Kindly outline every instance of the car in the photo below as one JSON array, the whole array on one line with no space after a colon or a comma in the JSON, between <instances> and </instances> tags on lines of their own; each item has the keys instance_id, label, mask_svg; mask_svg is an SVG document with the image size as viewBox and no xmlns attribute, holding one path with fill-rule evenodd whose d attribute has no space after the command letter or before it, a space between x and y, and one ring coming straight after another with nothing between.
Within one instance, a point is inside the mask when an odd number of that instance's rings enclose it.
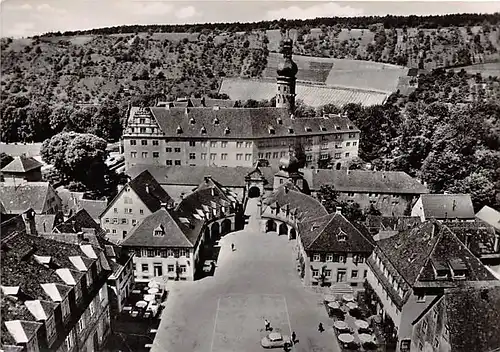
<instances>
[{"instance_id":1,"label":"car","mask_svg":"<svg viewBox=\"0 0 500 352\"><path fill-rule=\"evenodd\" d=\"M203 267L203 272L208 273L210 273L215 266L215 261L213 260L205 260Z\"/></svg>"},{"instance_id":2,"label":"car","mask_svg":"<svg viewBox=\"0 0 500 352\"><path fill-rule=\"evenodd\" d=\"M261 344L263 348L284 348L286 343L290 347L292 344L290 337L286 335L284 335L278 332L271 332L266 336L261 339Z\"/></svg>"}]
</instances>

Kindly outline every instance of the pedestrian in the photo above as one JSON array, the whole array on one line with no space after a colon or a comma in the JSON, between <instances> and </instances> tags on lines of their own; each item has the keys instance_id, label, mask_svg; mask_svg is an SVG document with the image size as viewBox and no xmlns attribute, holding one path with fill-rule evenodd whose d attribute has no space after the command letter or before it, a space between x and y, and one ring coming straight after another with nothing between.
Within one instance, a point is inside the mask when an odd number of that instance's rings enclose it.
<instances>
[{"instance_id":1,"label":"pedestrian","mask_svg":"<svg viewBox=\"0 0 500 352\"><path fill-rule=\"evenodd\" d=\"M233 242L231 245L232 251L234 251L235 247Z\"/></svg>"},{"instance_id":2,"label":"pedestrian","mask_svg":"<svg viewBox=\"0 0 500 352\"><path fill-rule=\"evenodd\" d=\"M323 325L320 321L318 328L318 330L321 334L324 330Z\"/></svg>"},{"instance_id":3,"label":"pedestrian","mask_svg":"<svg viewBox=\"0 0 500 352\"><path fill-rule=\"evenodd\" d=\"M294 344L296 340L296 335L295 331L293 331L291 336L292 340L292 344Z\"/></svg>"},{"instance_id":4,"label":"pedestrian","mask_svg":"<svg viewBox=\"0 0 500 352\"><path fill-rule=\"evenodd\" d=\"M265 329L266 331L270 330L270 323L266 318L264 321L265 325Z\"/></svg>"}]
</instances>

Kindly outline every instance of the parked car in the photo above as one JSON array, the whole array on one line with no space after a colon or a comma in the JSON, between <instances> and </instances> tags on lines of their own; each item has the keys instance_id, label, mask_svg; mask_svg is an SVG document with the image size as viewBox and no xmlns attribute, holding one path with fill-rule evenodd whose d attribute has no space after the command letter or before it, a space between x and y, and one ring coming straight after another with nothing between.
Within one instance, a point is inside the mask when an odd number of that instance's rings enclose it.
<instances>
[{"instance_id":1,"label":"parked car","mask_svg":"<svg viewBox=\"0 0 500 352\"><path fill-rule=\"evenodd\" d=\"M277 332L271 332L266 336L262 338L261 343L262 347L267 348L284 348L286 343L288 346L292 346L292 343L290 337Z\"/></svg>"},{"instance_id":2,"label":"parked car","mask_svg":"<svg viewBox=\"0 0 500 352\"><path fill-rule=\"evenodd\" d=\"M213 269L215 266L215 261L213 260L205 260L203 267L203 271L206 273L210 273Z\"/></svg>"}]
</instances>

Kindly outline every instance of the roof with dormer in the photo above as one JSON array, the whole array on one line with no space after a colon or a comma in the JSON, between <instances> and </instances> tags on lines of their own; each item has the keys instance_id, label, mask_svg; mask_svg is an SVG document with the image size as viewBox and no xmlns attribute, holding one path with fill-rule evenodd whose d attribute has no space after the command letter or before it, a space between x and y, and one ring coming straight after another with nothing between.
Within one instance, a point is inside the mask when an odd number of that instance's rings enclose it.
<instances>
[{"instance_id":1,"label":"roof with dormer","mask_svg":"<svg viewBox=\"0 0 500 352\"><path fill-rule=\"evenodd\" d=\"M372 240L364 234L355 226L345 218L342 214L334 213L304 221L299 224L299 228L300 238L306 250L323 252L371 253L374 246Z\"/></svg>"},{"instance_id":2,"label":"roof with dormer","mask_svg":"<svg viewBox=\"0 0 500 352\"><path fill-rule=\"evenodd\" d=\"M216 138L231 139L257 139L273 137L281 137L327 135L344 132L361 132L347 117L341 116L310 118L291 118L287 109L274 107L256 108L178 108L152 107L145 110L150 112L155 119L164 135L168 137L210 139ZM139 110L131 109L129 122L133 121L134 115ZM132 131L126 131L127 135Z\"/></svg>"},{"instance_id":3,"label":"roof with dormer","mask_svg":"<svg viewBox=\"0 0 500 352\"><path fill-rule=\"evenodd\" d=\"M385 260L391 263L396 271L411 287L425 286L451 287L459 285L461 281L445 280L436 280L433 268L440 265L451 265L456 262L460 262L467 270L466 281L476 281L491 280L496 279L446 225L431 220L389 238L378 241L377 245Z\"/></svg>"},{"instance_id":4,"label":"roof with dormer","mask_svg":"<svg viewBox=\"0 0 500 352\"><path fill-rule=\"evenodd\" d=\"M436 218L437 219L474 219L475 217L472 201L469 194L421 194L422 208L426 219Z\"/></svg>"},{"instance_id":5,"label":"roof with dormer","mask_svg":"<svg viewBox=\"0 0 500 352\"><path fill-rule=\"evenodd\" d=\"M30 208L32 208L38 215L44 211L47 198L50 192L56 193L48 182L27 182L19 185L0 183L0 199L6 213L18 214L23 212Z\"/></svg>"}]
</instances>

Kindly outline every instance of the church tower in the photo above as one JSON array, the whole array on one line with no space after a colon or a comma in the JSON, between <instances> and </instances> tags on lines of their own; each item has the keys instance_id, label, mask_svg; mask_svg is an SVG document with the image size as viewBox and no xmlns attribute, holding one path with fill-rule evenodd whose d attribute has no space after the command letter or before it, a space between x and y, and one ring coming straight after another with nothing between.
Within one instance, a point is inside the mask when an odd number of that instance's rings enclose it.
<instances>
[{"instance_id":1,"label":"church tower","mask_svg":"<svg viewBox=\"0 0 500 352\"><path fill-rule=\"evenodd\" d=\"M289 112L293 114L295 107L295 97L296 75L298 71L298 67L292 58L292 54L293 42L287 34L286 38L284 39L282 52L284 60L278 64L277 73L277 84L276 107L284 108L288 108Z\"/></svg>"}]
</instances>

